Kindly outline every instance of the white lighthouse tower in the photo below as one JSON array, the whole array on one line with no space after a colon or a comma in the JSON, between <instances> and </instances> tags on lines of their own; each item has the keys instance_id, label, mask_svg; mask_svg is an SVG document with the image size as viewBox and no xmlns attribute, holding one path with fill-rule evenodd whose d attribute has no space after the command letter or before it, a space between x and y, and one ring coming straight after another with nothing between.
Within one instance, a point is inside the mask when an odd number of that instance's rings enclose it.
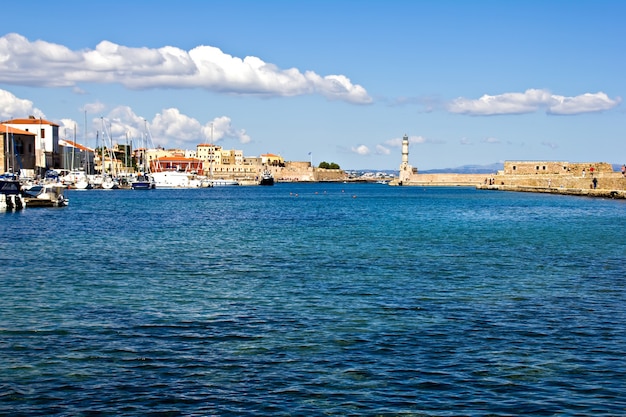
<instances>
[{"instance_id":1,"label":"white lighthouse tower","mask_svg":"<svg viewBox=\"0 0 626 417\"><path fill-rule=\"evenodd\" d=\"M402 141L402 161L400 166L399 175L399 185L408 183L411 179L411 175L417 173L417 169L412 167L408 162L409 150L409 139L407 134L404 134Z\"/></svg>"}]
</instances>

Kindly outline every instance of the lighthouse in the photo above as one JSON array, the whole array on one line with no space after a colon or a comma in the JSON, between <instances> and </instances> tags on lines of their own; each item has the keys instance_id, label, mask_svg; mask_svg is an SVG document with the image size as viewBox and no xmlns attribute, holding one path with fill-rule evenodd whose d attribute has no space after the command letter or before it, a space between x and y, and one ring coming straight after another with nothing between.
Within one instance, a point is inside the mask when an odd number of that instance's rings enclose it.
<instances>
[{"instance_id":1,"label":"lighthouse","mask_svg":"<svg viewBox=\"0 0 626 417\"><path fill-rule=\"evenodd\" d=\"M402 161L400 166L398 182L400 186L401 185L411 182L411 175L417 173L417 169L415 169L410 165L408 160L409 152L409 139L407 134L404 134L402 141Z\"/></svg>"},{"instance_id":2,"label":"lighthouse","mask_svg":"<svg viewBox=\"0 0 626 417\"><path fill-rule=\"evenodd\" d=\"M401 168L408 165L409 144L408 136L406 133L403 137L402 144L402 163Z\"/></svg>"}]
</instances>

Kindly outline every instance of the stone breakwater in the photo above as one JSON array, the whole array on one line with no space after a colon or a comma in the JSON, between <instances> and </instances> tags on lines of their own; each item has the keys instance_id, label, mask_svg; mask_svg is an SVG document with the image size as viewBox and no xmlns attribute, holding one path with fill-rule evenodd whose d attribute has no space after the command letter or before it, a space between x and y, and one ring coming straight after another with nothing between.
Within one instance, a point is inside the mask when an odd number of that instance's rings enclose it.
<instances>
[{"instance_id":1,"label":"stone breakwater","mask_svg":"<svg viewBox=\"0 0 626 417\"><path fill-rule=\"evenodd\" d=\"M622 199L626 198L626 177L617 172L602 172L593 174L587 173L583 175L568 173L524 174L506 174L501 171L493 175L483 174L416 174L411 176L410 181L402 182L394 181L389 185L416 186L474 186L480 189L490 190L547 193L557 194L607 198L617 198Z\"/></svg>"},{"instance_id":2,"label":"stone breakwater","mask_svg":"<svg viewBox=\"0 0 626 417\"><path fill-rule=\"evenodd\" d=\"M626 190L597 189L571 188L540 187L534 186L512 185L478 185L477 189L489 190L512 191L523 192L546 193L566 195L571 195L591 197L596 197L616 199L626 199Z\"/></svg>"}]
</instances>

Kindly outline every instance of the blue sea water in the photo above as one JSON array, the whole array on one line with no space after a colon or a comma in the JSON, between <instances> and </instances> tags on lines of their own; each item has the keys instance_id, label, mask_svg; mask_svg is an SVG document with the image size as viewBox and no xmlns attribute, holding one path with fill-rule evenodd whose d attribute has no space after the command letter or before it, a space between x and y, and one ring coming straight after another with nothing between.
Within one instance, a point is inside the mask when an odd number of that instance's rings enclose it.
<instances>
[{"instance_id":1,"label":"blue sea water","mask_svg":"<svg viewBox=\"0 0 626 417\"><path fill-rule=\"evenodd\" d=\"M0 414L53 416L184 415L283 416L346 415L389 416L626 415L626 205L625 201L454 188L389 187L375 184L278 184L273 187L230 187L191 190L101 191L69 191L70 206L59 209L32 209L1 215L0 265Z\"/></svg>"}]
</instances>

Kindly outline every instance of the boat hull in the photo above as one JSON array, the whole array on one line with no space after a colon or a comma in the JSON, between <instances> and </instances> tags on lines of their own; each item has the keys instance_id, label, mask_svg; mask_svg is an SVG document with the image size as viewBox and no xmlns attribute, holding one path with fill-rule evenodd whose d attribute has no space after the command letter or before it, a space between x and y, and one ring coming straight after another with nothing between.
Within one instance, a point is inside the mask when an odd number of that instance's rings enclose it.
<instances>
[{"instance_id":1,"label":"boat hull","mask_svg":"<svg viewBox=\"0 0 626 417\"><path fill-rule=\"evenodd\" d=\"M155 184L151 182L147 181L139 181L135 182L132 182L130 187L134 190L148 190L153 189L155 188Z\"/></svg>"}]
</instances>

